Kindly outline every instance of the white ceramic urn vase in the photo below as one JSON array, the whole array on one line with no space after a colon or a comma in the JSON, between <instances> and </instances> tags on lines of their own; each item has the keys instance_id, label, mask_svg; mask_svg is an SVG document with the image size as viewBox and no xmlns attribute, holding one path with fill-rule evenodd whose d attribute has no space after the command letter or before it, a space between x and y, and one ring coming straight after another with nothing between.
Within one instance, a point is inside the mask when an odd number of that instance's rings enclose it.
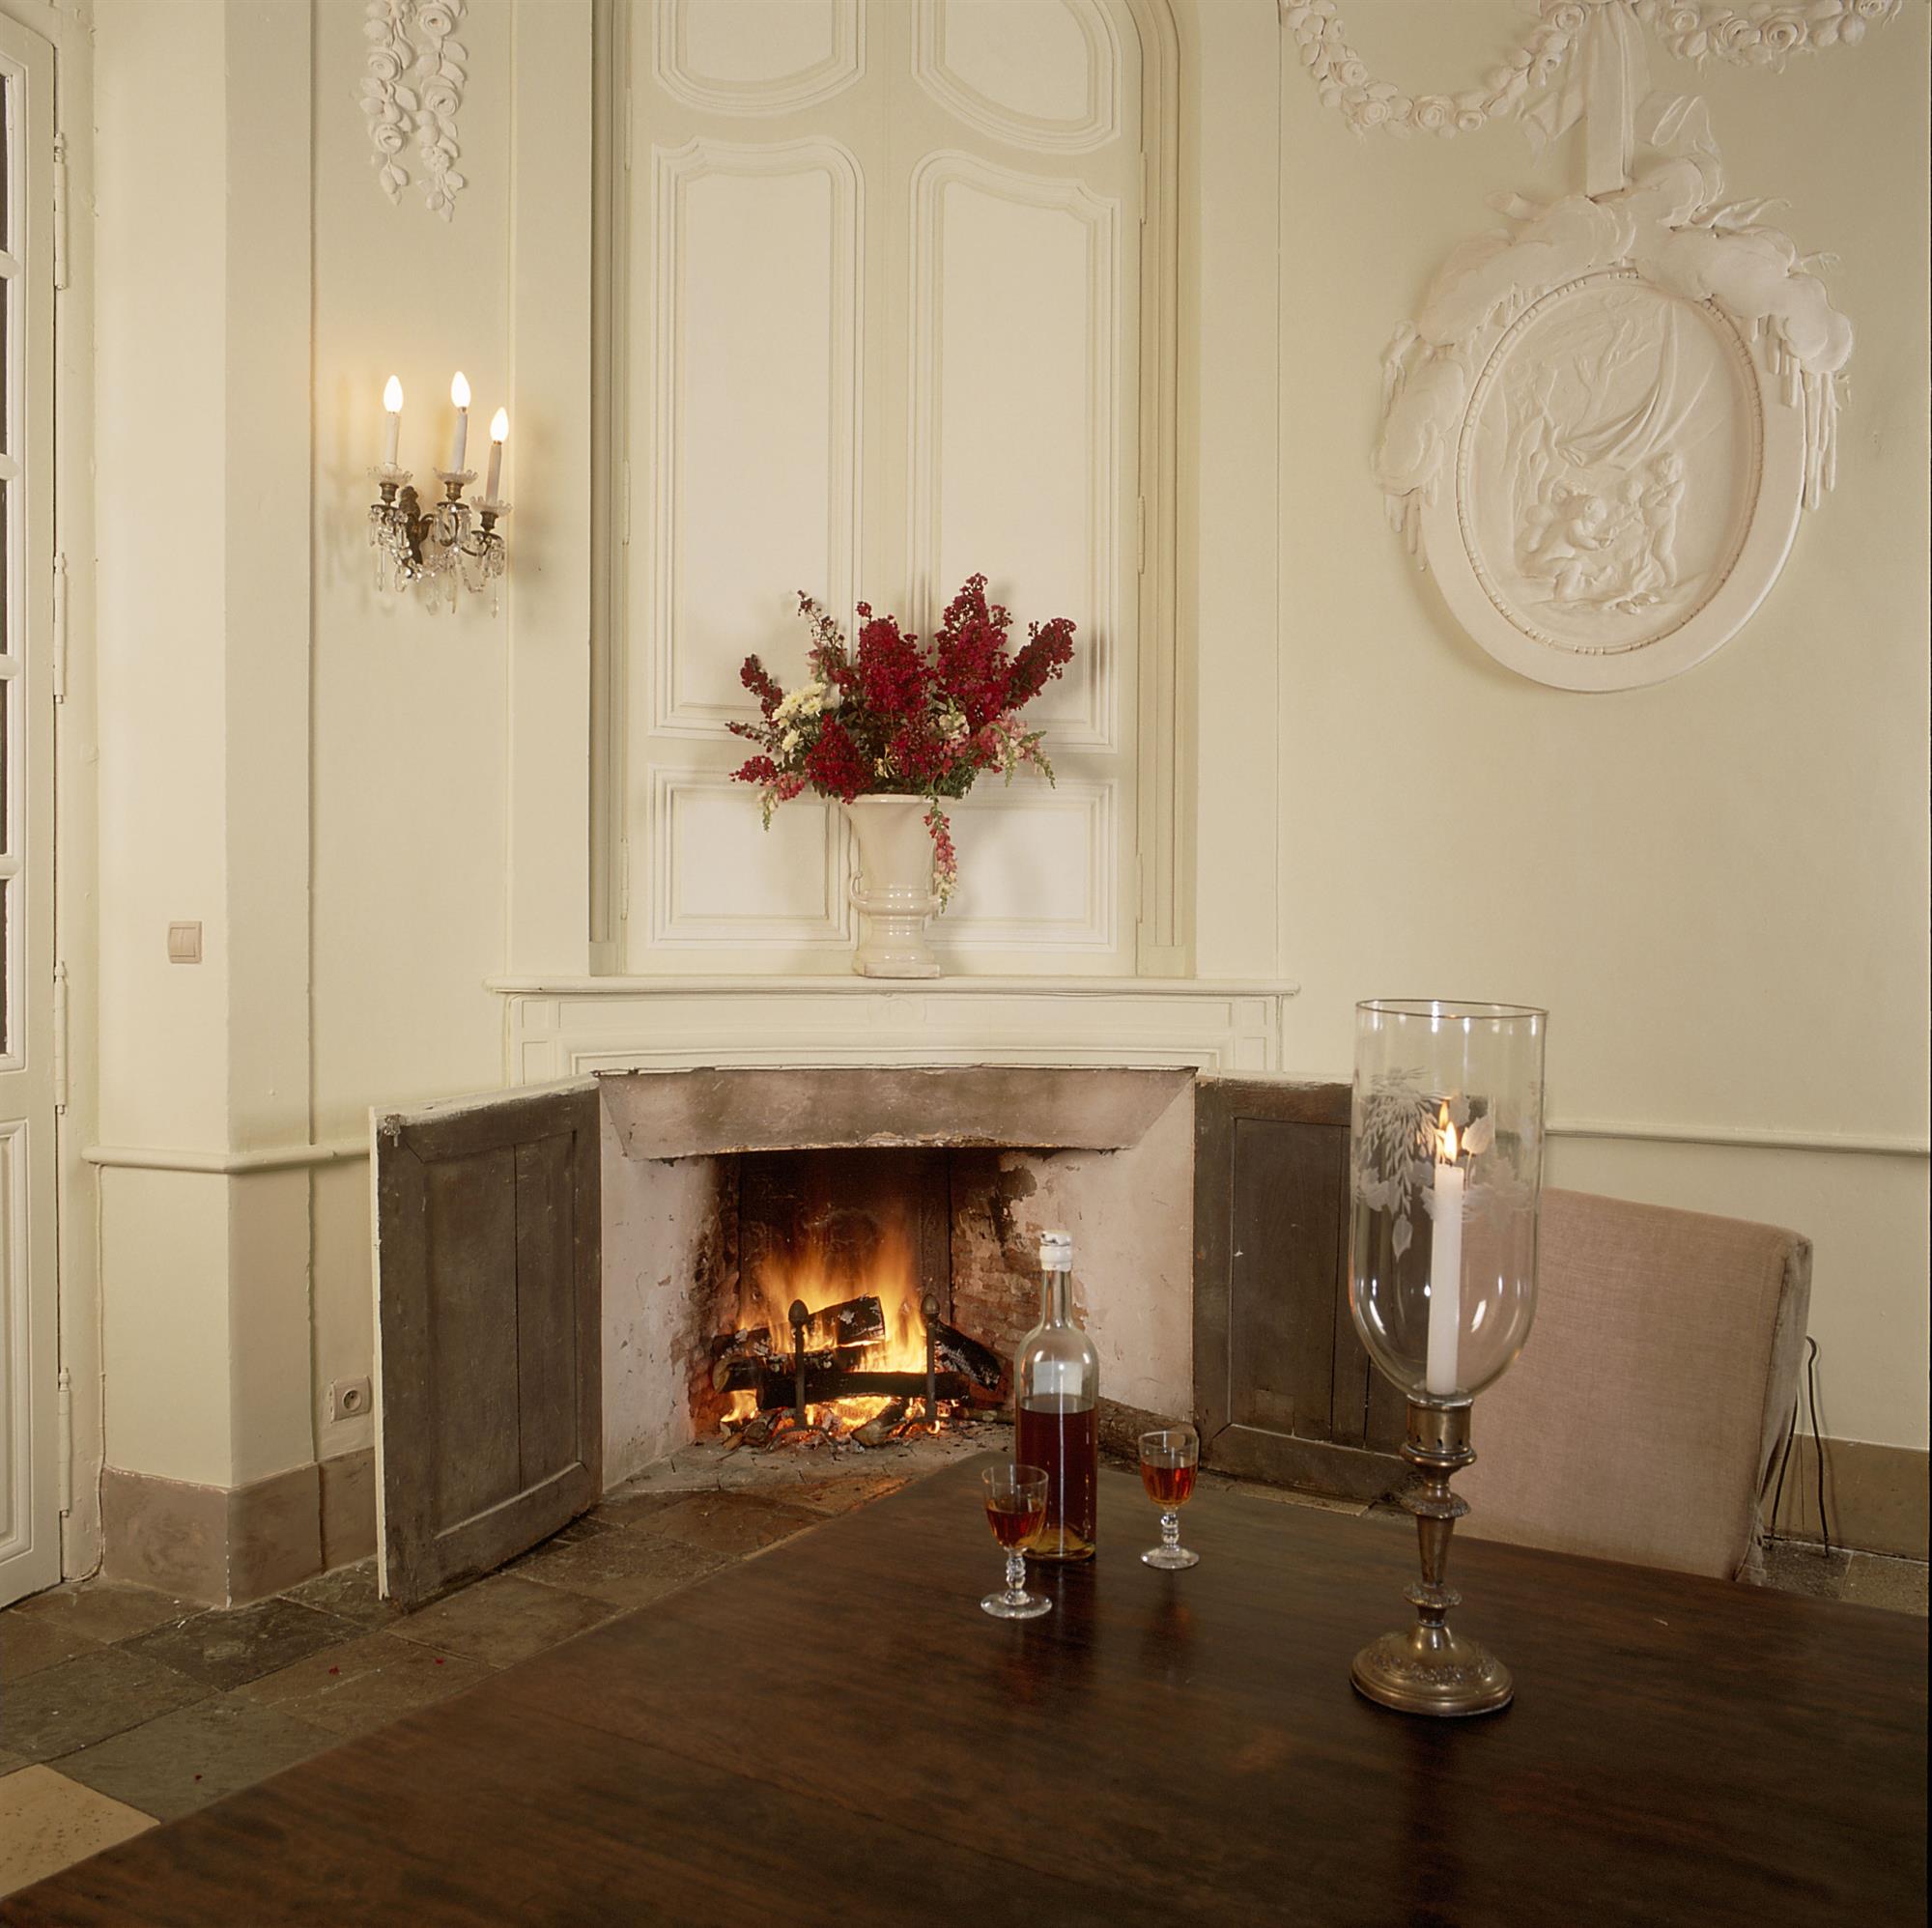
<instances>
[{"instance_id":1,"label":"white ceramic urn vase","mask_svg":"<svg viewBox=\"0 0 1932 1928\"><path fill-rule=\"evenodd\" d=\"M843 805L858 842L858 872L850 886L851 901L861 915L861 937L852 961L855 973L873 978L928 978L940 976L939 964L924 936L925 921L940 908L934 885L934 848L924 818L927 804L923 796L866 794Z\"/></svg>"}]
</instances>

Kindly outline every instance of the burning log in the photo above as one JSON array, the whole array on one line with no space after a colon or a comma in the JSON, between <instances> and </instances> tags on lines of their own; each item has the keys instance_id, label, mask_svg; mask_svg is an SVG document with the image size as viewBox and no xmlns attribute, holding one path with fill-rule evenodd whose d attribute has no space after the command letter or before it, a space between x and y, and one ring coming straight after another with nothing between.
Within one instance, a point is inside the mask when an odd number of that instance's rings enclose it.
<instances>
[{"instance_id":1,"label":"burning log","mask_svg":"<svg viewBox=\"0 0 1932 1928\"><path fill-rule=\"evenodd\" d=\"M1001 1354L942 1319L934 1318L928 1321L932 1339L934 1360L942 1375L965 1378L974 1388L971 1396L975 1404L997 1404L1006 1398L1009 1369Z\"/></svg>"},{"instance_id":2,"label":"burning log","mask_svg":"<svg viewBox=\"0 0 1932 1928\"><path fill-rule=\"evenodd\" d=\"M757 1389L768 1375L777 1373L789 1376L794 1367L790 1353L728 1352L715 1360L710 1374L714 1390L722 1394ZM871 1349L867 1345L808 1351L806 1355L807 1372L822 1374L861 1370Z\"/></svg>"},{"instance_id":3,"label":"burning log","mask_svg":"<svg viewBox=\"0 0 1932 1928\"><path fill-rule=\"evenodd\" d=\"M896 1398L871 1419L855 1429L851 1436L860 1447L869 1449L886 1445L906 1421L909 1405L905 1398Z\"/></svg>"},{"instance_id":4,"label":"burning log","mask_svg":"<svg viewBox=\"0 0 1932 1928\"><path fill-rule=\"evenodd\" d=\"M803 1391L808 1404L819 1404L840 1399L861 1397L923 1398L926 1380L923 1373L812 1368L808 1364ZM754 1392L760 1411L794 1405L798 1382L788 1363L774 1362L763 1366L755 1383L733 1388ZM965 1402L974 1395L974 1382L963 1375L948 1372L937 1375L935 1392L941 1401Z\"/></svg>"},{"instance_id":5,"label":"burning log","mask_svg":"<svg viewBox=\"0 0 1932 1928\"><path fill-rule=\"evenodd\" d=\"M809 1351L829 1351L879 1343L887 1338L887 1323L881 1300L875 1295L866 1294L808 1314L804 1321L804 1339ZM769 1326L759 1326L723 1336L713 1344L715 1362L749 1357L763 1358L790 1352L792 1336L789 1328L775 1335Z\"/></svg>"}]
</instances>

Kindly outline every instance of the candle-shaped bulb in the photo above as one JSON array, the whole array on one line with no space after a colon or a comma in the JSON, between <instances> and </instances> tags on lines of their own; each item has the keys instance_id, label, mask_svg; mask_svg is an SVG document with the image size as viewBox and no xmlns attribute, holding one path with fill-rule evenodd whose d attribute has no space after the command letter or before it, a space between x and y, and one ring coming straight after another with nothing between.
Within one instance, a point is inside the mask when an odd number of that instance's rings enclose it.
<instances>
[{"instance_id":1,"label":"candle-shaped bulb","mask_svg":"<svg viewBox=\"0 0 1932 1928\"><path fill-rule=\"evenodd\" d=\"M385 414L384 466L392 468L397 465L400 413L403 404L403 391L399 379L392 374L385 383L383 395L383 402Z\"/></svg>"},{"instance_id":2,"label":"candle-shaped bulb","mask_svg":"<svg viewBox=\"0 0 1932 1928\"><path fill-rule=\"evenodd\" d=\"M470 402L470 388L464 374L459 370L453 378L450 390L451 399L458 411L454 445L450 468L451 473L464 471L467 452L468 411Z\"/></svg>"},{"instance_id":3,"label":"candle-shaped bulb","mask_svg":"<svg viewBox=\"0 0 1932 1928\"><path fill-rule=\"evenodd\" d=\"M493 501L499 499L499 494L503 446L508 431L507 411L499 407L493 416L490 428L491 447L485 499Z\"/></svg>"}]
</instances>

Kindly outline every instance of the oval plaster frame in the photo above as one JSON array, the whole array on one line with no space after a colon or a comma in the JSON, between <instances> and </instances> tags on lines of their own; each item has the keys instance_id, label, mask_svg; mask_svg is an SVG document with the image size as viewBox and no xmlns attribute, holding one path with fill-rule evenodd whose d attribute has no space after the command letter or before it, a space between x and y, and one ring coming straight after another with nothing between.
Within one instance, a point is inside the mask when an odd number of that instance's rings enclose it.
<instances>
[{"instance_id":1,"label":"oval plaster frame","mask_svg":"<svg viewBox=\"0 0 1932 1928\"><path fill-rule=\"evenodd\" d=\"M1758 409L1760 459L1745 532L1723 581L1691 615L1657 638L1600 653L1572 650L1522 629L1493 600L1471 558L1462 525L1467 443L1495 372L1509 354L1511 342L1549 306L1596 279L1640 280L1666 298L1683 299L1623 263L1592 270L1547 289L1506 326L1497 327L1475 359L1479 369L1456 424L1453 458L1422 512L1421 524L1428 564L1455 618L1488 654L1513 671L1548 686L1590 693L1639 688L1668 680L1706 660L1741 629L1774 588L1793 546L1804 500L1805 463L1804 411L1784 401L1730 316L1714 301L1687 302L1749 370Z\"/></svg>"}]
</instances>

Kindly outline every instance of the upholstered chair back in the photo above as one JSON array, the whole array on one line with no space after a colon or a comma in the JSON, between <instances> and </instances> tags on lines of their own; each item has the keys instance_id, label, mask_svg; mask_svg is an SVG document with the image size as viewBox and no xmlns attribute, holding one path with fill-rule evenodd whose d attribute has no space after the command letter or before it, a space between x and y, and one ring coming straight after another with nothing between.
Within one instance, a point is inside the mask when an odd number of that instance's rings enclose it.
<instances>
[{"instance_id":1,"label":"upholstered chair back","mask_svg":"<svg viewBox=\"0 0 1932 1928\"><path fill-rule=\"evenodd\" d=\"M1521 1357L1475 1404L1472 1442L1479 1460L1455 1481L1473 1510L1458 1533L1727 1578L1741 1574L1756 1552L1761 1504L1795 1403L1808 1311L1812 1247L1803 1235L1770 1226L1552 1189L1543 1196L1537 1314Z\"/></svg>"}]
</instances>

